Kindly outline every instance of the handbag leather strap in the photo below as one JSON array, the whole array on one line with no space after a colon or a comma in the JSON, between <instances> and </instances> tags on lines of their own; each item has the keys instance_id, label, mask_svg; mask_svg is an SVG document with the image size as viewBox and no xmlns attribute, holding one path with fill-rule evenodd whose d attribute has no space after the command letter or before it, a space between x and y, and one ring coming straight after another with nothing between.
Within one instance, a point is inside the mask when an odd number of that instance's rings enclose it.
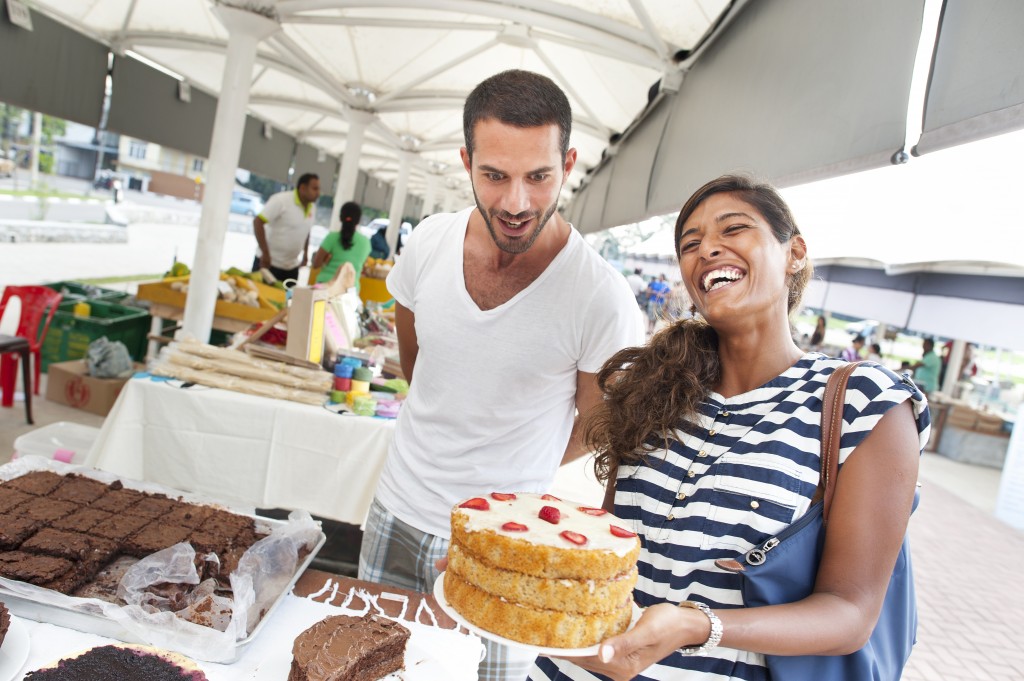
<instances>
[{"instance_id":1,"label":"handbag leather strap","mask_svg":"<svg viewBox=\"0 0 1024 681\"><path fill-rule=\"evenodd\" d=\"M823 500L822 518L823 523L827 524L838 473L839 457L843 409L845 405L845 394L849 377L861 362L849 362L834 370L827 382L823 398L821 417L821 471L818 489L814 497L814 501Z\"/></svg>"}]
</instances>

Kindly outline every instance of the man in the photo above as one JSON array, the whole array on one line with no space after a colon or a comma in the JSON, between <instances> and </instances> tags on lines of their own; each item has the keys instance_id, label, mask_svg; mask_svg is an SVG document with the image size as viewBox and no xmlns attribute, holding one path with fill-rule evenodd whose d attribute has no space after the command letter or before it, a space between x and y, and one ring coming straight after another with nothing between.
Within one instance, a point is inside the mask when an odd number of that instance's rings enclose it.
<instances>
[{"instance_id":1,"label":"man","mask_svg":"<svg viewBox=\"0 0 1024 681\"><path fill-rule=\"evenodd\" d=\"M649 284L646 292L649 330L654 330L658 322L662 317L662 313L671 289L664 274L660 274L657 278L653 279Z\"/></svg>"},{"instance_id":2,"label":"man","mask_svg":"<svg viewBox=\"0 0 1024 681\"><path fill-rule=\"evenodd\" d=\"M643 341L634 299L623 277L586 244L578 232L556 212L558 196L575 163L577 150L568 148L572 114L565 94L548 78L524 71L506 71L481 82L466 99L463 119L466 144L460 154L473 186L476 205L455 214L435 214L417 226L386 283L396 300L396 322L402 368L412 387L400 414L389 453L366 524L360 556L360 577L420 591L431 590L438 573L434 562L447 554L451 507L460 500L494 491L547 492L559 465L585 454L573 419L576 408L582 415L602 399L594 375L614 352ZM534 656L491 644L480 670L480 679L523 679Z\"/></svg>"},{"instance_id":3,"label":"man","mask_svg":"<svg viewBox=\"0 0 1024 681\"><path fill-rule=\"evenodd\" d=\"M941 368L941 360L934 350L934 339L926 338L923 342L923 355L921 361L914 364L914 380L920 388L927 396L939 389L938 381Z\"/></svg>"},{"instance_id":4,"label":"man","mask_svg":"<svg viewBox=\"0 0 1024 681\"><path fill-rule=\"evenodd\" d=\"M626 276L626 280L630 287L638 304L641 308L645 308L646 292L647 285L643 277L641 268L635 268L633 273Z\"/></svg>"},{"instance_id":5,"label":"man","mask_svg":"<svg viewBox=\"0 0 1024 681\"><path fill-rule=\"evenodd\" d=\"M254 218L253 227L258 246L258 252L253 264L253 271L268 269L276 280L298 279L299 268L306 265L308 260L309 234L315 218L315 204L320 194L320 182L317 174L307 173L300 176L296 190L276 193L270 197L259 215Z\"/></svg>"},{"instance_id":6,"label":"man","mask_svg":"<svg viewBox=\"0 0 1024 681\"><path fill-rule=\"evenodd\" d=\"M858 361L861 359L861 351L865 344L866 340L863 335L856 335L850 346L843 350L841 354L841 359L849 362Z\"/></svg>"}]
</instances>

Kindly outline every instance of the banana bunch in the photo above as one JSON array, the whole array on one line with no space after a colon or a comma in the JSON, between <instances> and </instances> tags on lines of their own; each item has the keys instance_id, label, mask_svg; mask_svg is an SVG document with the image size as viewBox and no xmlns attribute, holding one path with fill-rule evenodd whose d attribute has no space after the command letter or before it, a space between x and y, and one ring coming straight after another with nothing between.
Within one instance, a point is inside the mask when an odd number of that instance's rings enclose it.
<instances>
[{"instance_id":1,"label":"banana bunch","mask_svg":"<svg viewBox=\"0 0 1024 681\"><path fill-rule=\"evenodd\" d=\"M233 302L253 307L261 307L258 288L255 282L244 276L230 274L223 272L220 276L220 280L218 284L218 290L220 298L228 302Z\"/></svg>"}]
</instances>

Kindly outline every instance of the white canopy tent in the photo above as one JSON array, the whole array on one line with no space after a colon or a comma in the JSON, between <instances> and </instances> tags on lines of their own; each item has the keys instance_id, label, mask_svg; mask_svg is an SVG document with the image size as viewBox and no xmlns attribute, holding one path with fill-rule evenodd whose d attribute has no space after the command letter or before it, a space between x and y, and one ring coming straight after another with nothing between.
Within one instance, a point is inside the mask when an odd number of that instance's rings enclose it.
<instances>
[{"instance_id":1,"label":"white canopy tent","mask_svg":"<svg viewBox=\"0 0 1024 681\"><path fill-rule=\"evenodd\" d=\"M0 60L20 65L0 78L0 100L95 125L100 123L107 50L114 52L108 128L211 157L194 291L185 325L201 338L212 309L215 263L236 165L279 179L315 166L341 201L355 198L399 217L467 203L472 197L456 152L462 143L460 110L466 94L478 81L505 68L525 68L549 75L565 89L575 110L573 145L579 150L579 172L566 190L568 218L588 232L674 210L699 182L726 170L750 170L784 185L847 173L904 158L908 94L926 0L730 0L175 0L33 0L33 31L0 20ZM1024 23L1024 5L1013 0L945 0L920 151L1024 126L1024 61L1019 39ZM952 106L967 96L971 107Z\"/></svg>"}]
</instances>

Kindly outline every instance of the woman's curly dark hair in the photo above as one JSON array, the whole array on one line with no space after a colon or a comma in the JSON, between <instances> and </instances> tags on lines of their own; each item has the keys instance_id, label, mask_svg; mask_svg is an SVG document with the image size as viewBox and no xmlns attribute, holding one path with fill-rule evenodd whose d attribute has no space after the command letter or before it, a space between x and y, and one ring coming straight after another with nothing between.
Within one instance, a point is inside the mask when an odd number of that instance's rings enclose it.
<instances>
[{"instance_id":1,"label":"woman's curly dark hair","mask_svg":"<svg viewBox=\"0 0 1024 681\"><path fill-rule=\"evenodd\" d=\"M650 439L663 440L674 430L686 427L721 376L717 333L705 320L695 317L675 322L653 336L647 345L623 349L611 357L598 373L597 382L606 399L586 416L583 425L584 442L596 452L595 465L597 477L604 482L613 477L619 465L637 463L654 447ZM675 241L677 258L683 225L703 201L714 194L731 193L756 208L768 223L779 243L787 243L800 232L787 205L773 187L744 176L726 175L713 180L696 191L681 209L675 228ZM809 261L799 272L788 276L788 309L791 314L798 309L803 292L813 273Z\"/></svg>"}]
</instances>

